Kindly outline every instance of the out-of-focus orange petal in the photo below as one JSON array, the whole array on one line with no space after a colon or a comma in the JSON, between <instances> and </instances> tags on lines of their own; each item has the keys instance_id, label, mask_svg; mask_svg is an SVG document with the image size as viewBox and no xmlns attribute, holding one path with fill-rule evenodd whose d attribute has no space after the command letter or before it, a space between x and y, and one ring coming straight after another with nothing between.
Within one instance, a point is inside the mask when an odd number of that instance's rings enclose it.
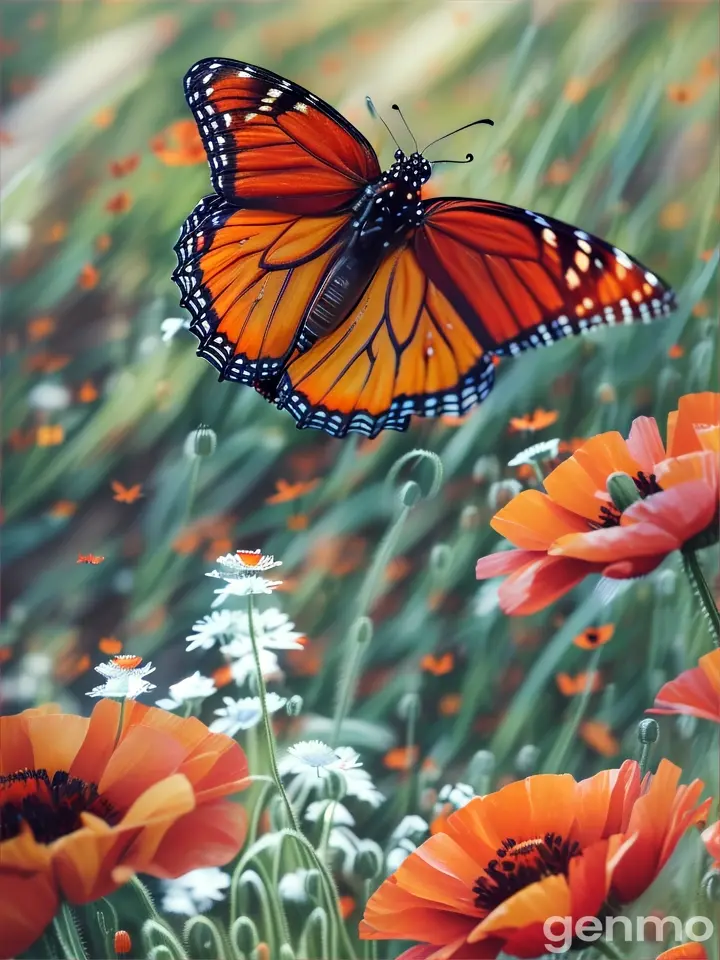
<instances>
[{"instance_id":1,"label":"out-of-focus orange petal","mask_svg":"<svg viewBox=\"0 0 720 960\"><path fill-rule=\"evenodd\" d=\"M677 411L670 414L668 418L668 455L675 457L704 448L696 428L717 427L720 422L720 393L706 392L686 395L680 398Z\"/></svg>"},{"instance_id":2,"label":"out-of-focus orange petal","mask_svg":"<svg viewBox=\"0 0 720 960\"><path fill-rule=\"evenodd\" d=\"M509 615L528 615L544 609L579 583L589 574L600 572L603 564L589 563L565 557L540 555L539 559L524 565L509 577L499 588L498 597L502 611Z\"/></svg>"},{"instance_id":3,"label":"out-of-focus orange petal","mask_svg":"<svg viewBox=\"0 0 720 960\"><path fill-rule=\"evenodd\" d=\"M675 535L652 524L639 524L630 526L622 526L600 529L584 534L574 534L560 539L550 548L550 556L573 558L597 564L608 564L621 559L640 557L656 557L661 558L680 547L683 541Z\"/></svg>"},{"instance_id":4,"label":"out-of-focus orange petal","mask_svg":"<svg viewBox=\"0 0 720 960\"><path fill-rule=\"evenodd\" d=\"M720 819L704 830L702 834L702 839L709 854L713 860L716 870L720 865Z\"/></svg>"},{"instance_id":5,"label":"out-of-focus orange petal","mask_svg":"<svg viewBox=\"0 0 720 960\"><path fill-rule=\"evenodd\" d=\"M26 951L42 934L44 930L51 922L59 907L59 902L51 872L24 872L7 870L4 863L0 863L0 931L2 931L2 944L0 948L3 957L15 957ZM7 846L12 840L3 842L3 855Z\"/></svg>"},{"instance_id":6,"label":"out-of-focus orange petal","mask_svg":"<svg viewBox=\"0 0 720 960\"><path fill-rule=\"evenodd\" d=\"M656 696L653 708L647 712L659 714L686 714L720 723L720 650L716 650L701 658L697 667L685 671L662 687Z\"/></svg>"},{"instance_id":7,"label":"out-of-focus orange petal","mask_svg":"<svg viewBox=\"0 0 720 960\"><path fill-rule=\"evenodd\" d=\"M660 461L656 468L656 479L664 490L692 480L702 481L707 484L712 494L716 498L718 493L719 475L718 458L712 451L699 451Z\"/></svg>"},{"instance_id":8,"label":"out-of-focus orange petal","mask_svg":"<svg viewBox=\"0 0 720 960\"><path fill-rule=\"evenodd\" d=\"M702 944L697 942L693 942L680 945L663 952L657 956L657 960L707 960L707 954Z\"/></svg>"}]
</instances>

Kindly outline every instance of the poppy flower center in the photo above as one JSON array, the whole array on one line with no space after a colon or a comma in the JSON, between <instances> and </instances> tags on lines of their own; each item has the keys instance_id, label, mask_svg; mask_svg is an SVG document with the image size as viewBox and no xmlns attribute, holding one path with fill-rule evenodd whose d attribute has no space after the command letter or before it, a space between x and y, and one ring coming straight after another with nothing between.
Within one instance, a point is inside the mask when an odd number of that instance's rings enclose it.
<instances>
[{"instance_id":1,"label":"poppy flower center","mask_svg":"<svg viewBox=\"0 0 720 960\"><path fill-rule=\"evenodd\" d=\"M548 833L542 838L536 838L518 842L511 838L505 839L497 853L498 859L491 859L484 869L484 876L479 877L473 888L476 906L489 913L514 894L528 886L552 875L567 875L570 860L582 852L577 841L566 840L558 834Z\"/></svg>"},{"instance_id":2,"label":"poppy flower center","mask_svg":"<svg viewBox=\"0 0 720 960\"><path fill-rule=\"evenodd\" d=\"M635 476L630 478L634 484L641 499L645 499L654 494L662 492L662 489L658 483L655 474L646 475L643 471L639 471ZM608 528L620 525L622 513L615 504L608 504L601 507L599 511L599 518L597 522L590 521L590 526L594 529Z\"/></svg>"},{"instance_id":3,"label":"poppy flower center","mask_svg":"<svg viewBox=\"0 0 720 960\"><path fill-rule=\"evenodd\" d=\"M96 785L72 776L65 771L56 771L51 779L45 769L32 770L26 769L0 778L0 841L8 840L20 834L23 824L27 824L37 842L47 844L80 828L82 812L91 812L113 826L121 817L107 801L100 797Z\"/></svg>"}]
</instances>

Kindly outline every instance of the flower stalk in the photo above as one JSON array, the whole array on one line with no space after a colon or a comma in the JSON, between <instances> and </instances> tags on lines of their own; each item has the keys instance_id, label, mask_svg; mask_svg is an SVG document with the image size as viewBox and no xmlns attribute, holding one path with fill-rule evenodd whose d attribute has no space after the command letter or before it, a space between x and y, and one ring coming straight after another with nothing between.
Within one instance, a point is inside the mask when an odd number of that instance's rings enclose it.
<instances>
[{"instance_id":1,"label":"flower stalk","mask_svg":"<svg viewBox=\"0 0 720 960\"><path fill-rule=\"evenodd\" d=\"M699 602L703 616L707 622L715 645L720 647L720 615L710 587L705 577L695 550L682 550L683 564L684 570L691 587L693 593Z\"/></svg>"}]
</instances>

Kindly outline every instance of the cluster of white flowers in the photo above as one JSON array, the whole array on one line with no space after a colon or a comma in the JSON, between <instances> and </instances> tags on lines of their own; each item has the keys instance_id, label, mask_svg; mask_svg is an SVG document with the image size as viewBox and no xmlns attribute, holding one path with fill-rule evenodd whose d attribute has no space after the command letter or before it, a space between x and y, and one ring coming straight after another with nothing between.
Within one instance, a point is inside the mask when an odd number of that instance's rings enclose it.
<instances>
[{"instance_id":1,"label":"cluster of white flowers","mask_svg":"<svg viewBox=\"0 0 720 960\"><path fill-rule=\"evenodd\" d=\"M217 558L216 562L221 569L209 572L206 576L225 580L225 586L215 590L216 597L212 604L213 608L220 606L231 596L244 597L252 595L270 594L283 582L266 579L262 574L280 565L282 561L276 561L272 555L264 555L259 551L238 551L234 554L228 554Z\"/></svg>"},{"instance_id":2,"label":"cluster of white flowers","mask_svg":"<svg viewBox=\"0 0 720 960\"><path fill-rule=\"evenodd\" d=\"M369 773L363 769L359 756L355 750L346 746L332 748L318 740L300 742L289 748L286 754L279 759L278 764L281 775L293 777L288 792L294 797L306 797L324 786L323 781L333 770L342 773L345 783L345 794L349 797L354 797L376 808L384 801L385 797L375 786Z\"/></svg>"},{"instance_id":3,"label":"cluster of white flowers","mask_svg":"<svg viewBox=\"0 0 720 960\"><path fill-rule=\"evenodd\" d=\"M140 695L154 689L155 685L148 682L144 678L155 670L151 662L143 665L142 658L126 654L122 654L112 658L109 662L97 665L94 670L106 678L104 683L93 688L86 695L92 697L100 697L123 700L128 699L134 699Z\"/></svg>"},{"instance_id":4,"label":"cluster of white flowers","mask_svg":"<svg viewBox=\"0 0 720 960\"><path fill-rule=\"evenodd\" d=\"M216 903L224 899L231 882L230 876L216 867L196 869L175 879L161 881L163 893L162 908L165 912L190 916L207 911Z\"/></svg>"}]
</instances>

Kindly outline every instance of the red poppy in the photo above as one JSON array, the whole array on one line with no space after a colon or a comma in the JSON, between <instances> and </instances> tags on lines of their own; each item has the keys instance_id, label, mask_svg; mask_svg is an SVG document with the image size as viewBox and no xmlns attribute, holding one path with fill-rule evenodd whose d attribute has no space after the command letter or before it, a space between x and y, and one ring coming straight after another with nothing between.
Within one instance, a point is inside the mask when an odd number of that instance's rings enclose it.
<instances>
[{"instance_id":1,"label":"red poppy","mask_svg":"<svg viewBox=\"0 0 720 960\"><path fill-rule=\"evenodd\" d=\"M639 765L634 760L578 783L569 775L539 775L507 785L495 793L475 798L448 818L444 831L433 835L403 862L369 899L359 933L362 939L419 939L422 943L403 954L404 960L476 960L496 957L500 951L521 958L539 957L546 952L543 922L552 917L595 917L609 898L620 904L632 902L646 890L665 865L685 831L704 820L711 801L697 804L704 785L700 781L678 788L681 770L663 759L656 774L641 778Z\"/></svg>"},{"instance_id":2,"label":"red poppy","mask_svg":"<svg viewBox=\"0 0 720 960\"><path fill-rule=\"evenodd\" d=\"M89 718L59 714L53 706L0 718L0 919L3 957L12 957L26 950L41 934L58 909L61 899L78 905L106 896L140 872L164 878L176 877L196 868L224 864L238 852L246 832L245 809L225 798L248 785L246 759L240 747L227 736L212 733L197 718L184 719L134 701L120 703L102 699Z\"/></svg>"},{"instance_id":3,"label":"red poppy","mask_svg":"<svg viewBox=\"0 0 720 960\"><path fill-rule=\"evenodd\" d=\"M698 666L684 672L661 688L655 698L654 707L646 712L658 714L686 714L720 723L720 649L717 649L699 659Z\"/></svg>"},{"instance_id":4,"label":"red poppy","mask_svg":"<svg viewBox=\"0 0 720 960\"><path fill-rule=\"evenodd\" d=\"M592 437L544 479L546 493L525 489L497 513L490 524L518 548L481 558L475 567L478 579L510 574L499 590L500 607L508 614L531 614L560 598L592 572L619 579L644 575L657 567L666 555L689 544L703 545L717 538L718 492L718 453L720 449L720 393L685 395L668 418L666 452L654 419L642 417L634 421L627 441L616 431ZM635 501L621 510L612 500L607 486L613 475L629 487Z\"/></svg>"}]
</instances>

